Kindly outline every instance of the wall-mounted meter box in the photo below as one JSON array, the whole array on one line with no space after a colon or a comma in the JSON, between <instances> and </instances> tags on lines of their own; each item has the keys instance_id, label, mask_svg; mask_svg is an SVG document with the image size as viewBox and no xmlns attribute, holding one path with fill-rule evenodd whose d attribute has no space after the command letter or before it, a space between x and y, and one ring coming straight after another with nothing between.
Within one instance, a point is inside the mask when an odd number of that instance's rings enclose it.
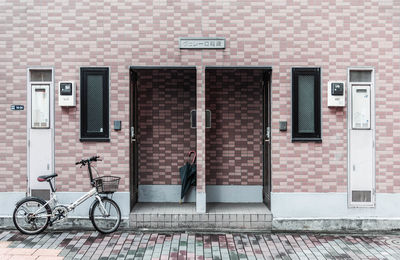
<instances>
[{"instance_id":1,"label":"wall-mounted meter box","mask_svg":"<svg viewBox=\"0 0 400 260\"><path fill-rule=\"evenodd\" d=\"M31 91L31 128L50 128L50 85L40 85L32 84Z\"/></svg>"},{"instance_id":2,"label":"wall-mounted meter box","mask_svg":"<svg viewBox=\"0 0 400 260\"><path fill-rule=\"evenodd\" d=\"M371 94L370 96L371 89L370 85L364 84L358 85L352 85L352 113L352 129L371 129Z\"/></svg>"},{"instance_id":3,"label":"wall-mounted meter box","mask_svg":"<svg viewBox=\"0 0 400 260\"><path fill-rule=\"evenodd\" d=\"M343 81L329 81L328 84L328 90L327 88L328 96L328 107L344 107L345 105L345 82Z\"/></svg>"},{"instance_id":4,"label":"wall-mounted meter box","mask_svg":"<svg viewBox=\"0 0 400 260\"><path fill-rule=\"evenodd\" d=\"M76 106L76 87L75 82L71 81L62 81L60 82L59 83L59 106Z\"/></svg>"}]
</instances>

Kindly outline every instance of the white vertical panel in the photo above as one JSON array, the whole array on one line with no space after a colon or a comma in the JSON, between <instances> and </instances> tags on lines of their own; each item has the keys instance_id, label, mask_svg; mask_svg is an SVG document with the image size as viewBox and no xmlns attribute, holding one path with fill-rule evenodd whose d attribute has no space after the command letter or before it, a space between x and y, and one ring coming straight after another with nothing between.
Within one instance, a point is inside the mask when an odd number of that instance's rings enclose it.
<instances>
[{"instance_id":1,"label":"white vertical panel","mask_svg":"<svg viewBox=\"0 0 400 260\"><path fill-rule=\"evenodd\" d=\"M54 74L51 82L30 82L31 69L28 69L27 102L27 134L28 144L27 151L28 155L27 160L28 184L28 193L31 194L33 190L50 190L48 182L38 182L37 177L41 175L45 175L54 173L54 86L53 82ZM53 70L50 67L51 72L53 75Z\"/></svg>"},{"instance_id":2,"label":"white vertical panel","mask_svg":"<svg viewBox=\"0 0 400 260\"><path fill-rule=\"evenodd\" d=\"M349 158L348 163L348 195L350 207L375 207L375 120L374 87L373 82L365 83L367 82L349 82L348 109L348 138L349 136L348 145ZM373 70L371 70L371 81L373 80Z\"/></svg>"}]
</instances>

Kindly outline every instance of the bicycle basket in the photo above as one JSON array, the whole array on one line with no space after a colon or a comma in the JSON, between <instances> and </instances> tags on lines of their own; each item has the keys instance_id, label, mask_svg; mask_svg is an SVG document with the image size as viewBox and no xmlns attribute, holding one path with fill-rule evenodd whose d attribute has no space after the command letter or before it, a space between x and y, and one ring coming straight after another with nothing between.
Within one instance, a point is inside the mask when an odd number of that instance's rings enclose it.
<instances>
[{"instance_id":1,"label":"bicycle basket","mask_svg":"<svg viewBox=\"0 0 400 260\"><path fill-rule=\"evenodd\" d=\"M112 193L117 191L118 189L120 178L121 177L111 176L103 176L101 177L95 178L93 179L94 183L94 185L96 188L98 193Z\"/></svg>"}]
</instances>

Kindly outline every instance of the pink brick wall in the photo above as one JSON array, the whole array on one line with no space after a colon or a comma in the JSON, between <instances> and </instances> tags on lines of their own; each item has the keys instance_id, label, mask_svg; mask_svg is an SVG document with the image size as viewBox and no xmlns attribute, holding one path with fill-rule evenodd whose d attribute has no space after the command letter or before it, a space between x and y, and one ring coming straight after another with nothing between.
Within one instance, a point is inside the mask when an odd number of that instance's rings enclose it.
<instances>
[{"instance_id":1,"label":"pink brick wall","mask_svg":"<svg viewBox=\"0 0 400 260\"><path fill-rule=\"evenodd\" d=\"M138 126L137 135L139 163L138 167L139 177L139 184L180 184L180 178L178 169L182 166L189 151L196 150L196 129L190 128L190 111L196 108L196 70L177 70L146 70L138 72Z\"/></svg>"},{"instance_id":2,"label":"pink brick wall","mask_svg":"<svg viewBox=\"0 0 400 260\"><path fill-rule=\"evenodd\" d=\"M206 129L206 183L220 185L262 185L262 142L263 90L260 83L263 71L259 70L206 70L206 108L211 111L211 128Z\"/></svg>"},{"instance_id":3,"label":"pink brick wall","mask_svg":"<svg viewBox=\"0 0 400 260\"><path fill-rule=\"evenodd\" d=\"M81 179L87 174L73 165L75 159L101 153L106 159L98 164L102 171L123 177L120 190L129 191L128 137L129 107L129 65L197 65L197 108L205 110L204 65L269 65L273 67L272 82L272 189L276 192L345 192L347 188L347 154L346 109L327 109L326 89L327 80L346 80L348 66L373 66L376 70L376 109L377 113L376 172L377 192L400 192L400 89L397 84L400 80L400 38L400 4L395 0L340 1L277 1L256 0L252 1L123 1L37 1L24 1L3 1L0 5L0 69L0 119L0 191L26 191L26 111L10 111L10 104L26 104L26 68L30 66L54 66L56 84L61 80L75 80L79 84L79 67L84 66L109 66L111 83L110 100L110 122L122 119L122 131L110 133L111 143L79 143L79 92L77 108L61 109L56 101L56 171L61 173L58 183L60 190L80 191L89 185ZM291 70L293 66L317 66L322 68L322 143L291 143ZM179 50L177 38L186 36L226 37L228 47L224 50ZM199 157L199 189L205 190L205 132L197 129ZM288 132L278 132L279 120L288 120Z\"/></svg>"}]
</instances>

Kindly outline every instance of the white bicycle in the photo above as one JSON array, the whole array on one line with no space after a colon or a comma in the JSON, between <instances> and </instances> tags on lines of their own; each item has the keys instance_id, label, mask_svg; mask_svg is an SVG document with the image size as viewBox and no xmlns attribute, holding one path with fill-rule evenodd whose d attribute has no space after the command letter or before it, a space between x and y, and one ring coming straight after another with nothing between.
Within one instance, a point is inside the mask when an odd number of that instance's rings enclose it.
<instances>
[{"instance_id":1,"label":"white bicycle","mask_svg":"<svg viewBox=\"0 0 400 260\"><path fill-rule=\"evenodd\" d=\"M81 165L81 167L87 165L91 184L93 188L88 192L76 201L68 205L58 204L56 195L56 191L51 180L59 175L56 174L40 176L36 179L40 182L48 181L52 192L50 200L46 201L37 197L28 197L17 202L13 215L13 220L16 227L22 233L31 235L40 233L46 229L48 225L52 226L54 223L59 222L65 219L69 213L82 203L94 195L95 199L89 209L89 217L95 229L102 233L106 234L111 233L117 230L121 221L121 214L120 209L115 201L107 197L108 194L113 194L118 188L120 177L108 176L93 178L91 162L96 161L100 161L99 156L93 156L93 157L76 162L76 165Z\"/></svg>"}]
</instances>

